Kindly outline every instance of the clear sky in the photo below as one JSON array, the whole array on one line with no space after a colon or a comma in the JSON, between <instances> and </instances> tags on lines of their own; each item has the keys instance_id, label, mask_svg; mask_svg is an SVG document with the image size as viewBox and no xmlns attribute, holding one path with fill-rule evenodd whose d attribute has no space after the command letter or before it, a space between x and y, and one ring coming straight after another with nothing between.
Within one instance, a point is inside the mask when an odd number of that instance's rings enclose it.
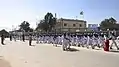
<instances>
[{"instance_id":1,"label":"clear sky","mask_svg":"<svg viewBox=\"0 0 119 67\"><path fill-rule=\"evenodd\" d=\"M28 20L31 25L31 27L36 27L36 22L41 19L43 19L44 15L48 12L50 12L54 14L57 13L57 17L59 18L63 17L64 18L69 18L76 19L76 15L78 19L79 19L83 18L80 16L80 12L83 11L84 11L84 19L89 23L100 23L101 21L102 20L106 18L113 17L118 21L119 21L119 0L0 0L0 29L5 28L8 30L9 30L13 27L11 26L14 25L14 27L18 26L21 22L25 20L26 20L27 22Z\"/></svg>"}]
</instances>

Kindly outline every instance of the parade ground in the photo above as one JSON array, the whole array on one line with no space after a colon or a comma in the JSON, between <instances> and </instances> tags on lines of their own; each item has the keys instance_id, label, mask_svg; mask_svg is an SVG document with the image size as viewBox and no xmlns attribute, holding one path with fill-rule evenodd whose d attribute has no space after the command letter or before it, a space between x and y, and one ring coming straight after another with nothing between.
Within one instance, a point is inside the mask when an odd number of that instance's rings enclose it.
<instances>
[{"instance_id":1,"label":"parade ground","mask_svg":"<svg viewBox=\"0 0 119 67\"><path fill-rule=\"evenodd\" d=\"M72 45L72 49L69 51L64 51L62 50L60 45L57 47L55 47L50 44L36 44L36 43L34 40L32 44L34 46L28 46L28 41L23 42L21 41L10 41L6 39L5 41L5 45L0 45L0 67L119 67L119 51L115 50L113 50L109 52L104 52L103 49L100 49L96 48L95 50L90 48L90 49L85 48L81 47L73 47Z\"/></svg>"}]
</instances>

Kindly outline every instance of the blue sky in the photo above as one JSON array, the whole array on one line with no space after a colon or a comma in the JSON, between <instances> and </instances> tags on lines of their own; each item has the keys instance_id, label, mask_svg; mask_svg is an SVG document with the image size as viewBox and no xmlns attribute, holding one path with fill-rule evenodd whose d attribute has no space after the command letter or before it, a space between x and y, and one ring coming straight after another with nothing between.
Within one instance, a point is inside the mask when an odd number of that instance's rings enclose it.
<instances>
[{"instance_id":1,"label":"blue sky","mask_svg":"<svg viewBox=\"0 0 119 67\"><path fill-rule=\"evenodd\" d=\"M100 23L101 21L102 20L106 18L113 17L118 21L119 21L119 4L118 6L119 0L0 0L0 29L5 28L8 30L11 30L13 24L15 26L13 27L18 27L18 26L21 22L25 20L26 20L27 22L28 20L31 25L31 27L35 28L36 26L36 22L41 19L43 19L44 15L48 12L50 12L54 14L57 13L57 17L59 18L63 17L64 18L69 18L76 19L76 15L77 17L77 19L82 19L81 15L80 17L80 12L83 11L84 11L84 18L87 22L88 23Z\"/></svg>"}]
</instances>

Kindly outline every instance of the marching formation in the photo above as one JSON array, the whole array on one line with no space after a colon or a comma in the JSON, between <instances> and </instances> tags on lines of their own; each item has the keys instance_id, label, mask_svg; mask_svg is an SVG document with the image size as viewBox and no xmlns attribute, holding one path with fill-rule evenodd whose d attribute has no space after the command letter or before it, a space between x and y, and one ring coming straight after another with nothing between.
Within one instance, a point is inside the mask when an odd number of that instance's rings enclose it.
<instances>
[{"instance_id":1,"label":"marching formation","mask_svg":"<svg viewBox=\"0 0 119 67\"><path fill-rule=\"evenodd\" d=\"M37 40L36 38L37 42L36 41L37 45L39 43L44 43L53 44L53 46L62 45L63 50L67 50L70 49L70 46L76 46L81 47L79 46L83 47L87 47L89 49L90 46L92 49L95 49L95 47L102 48L100 47L104 48L105 46L105 42L107 44L106 42L110 40L108 39L112 40L112 45L111 43L110 49L112 49L113 42L117 48L118 49L119 49L116 42L115 41L112 37L108 38L109 37L103 34L95 34L89 35L91 34L87 35L78 35L74 34L76 35L68 34L64 34L62 35L37 35ZM107 48L107 47L110 48L108 47L109 45L110 44L107 45L106 50Z\"/></svg>"},{"instance_id":2,"label":"marching formation","mask_svg":"<svg viewBox=\"0 0 119 67\"><path fill-rule=\"evenodd\" d=\"M66 33L64 34L54 34L56 35L52 34L38 34L34 36L32 34L25 36L24 34L20 36L14 35L10 35L10 40L11 42L13 38L16 42L17 39L22 40L23 40L24 43L26 41L24 40L29 40L29 46L31 46L32 40L36 40L36 43L39 44L39 43L43 44L45 43L52 44L52 45L57 47L57 45L62 45L62 49L65 51L66 50L70 50L70 46L85 47L89 49L90 46L92 49L95 49L95 47L102 48L104 48L105 51L109 51L109 47L111 50L112 48L113 43L117 48L118 50L119 48L116 42L114 41L117 39L113 33L110 35L104 35L103 33L99 34L98 33L90 34L86 34L80 35L82 34L78 35L80 34L72 34ZM4 44L3 41L4 43L4 37L2 34L1 39L1 43ZM109 44L109 40L112 40L112 44L110 46Z\"/></svg>"}]
</instances>

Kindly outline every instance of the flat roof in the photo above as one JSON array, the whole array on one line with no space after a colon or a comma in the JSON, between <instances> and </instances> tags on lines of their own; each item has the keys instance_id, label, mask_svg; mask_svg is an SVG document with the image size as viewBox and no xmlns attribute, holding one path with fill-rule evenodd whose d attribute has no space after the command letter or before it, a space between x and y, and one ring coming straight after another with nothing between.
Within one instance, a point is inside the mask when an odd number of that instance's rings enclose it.
<instances>
[{"instance_id":1,"label":"flat roof","mask_svg":"<svg viewBox=\"0 0 119 67\"><path fill-rule=\"evenodd\" d=\"M69 21L73 21L82 22L87 22L83 20L73 19L69 19L61 18L57 20L59 20Z\"/></svg>"}]
</instances>

